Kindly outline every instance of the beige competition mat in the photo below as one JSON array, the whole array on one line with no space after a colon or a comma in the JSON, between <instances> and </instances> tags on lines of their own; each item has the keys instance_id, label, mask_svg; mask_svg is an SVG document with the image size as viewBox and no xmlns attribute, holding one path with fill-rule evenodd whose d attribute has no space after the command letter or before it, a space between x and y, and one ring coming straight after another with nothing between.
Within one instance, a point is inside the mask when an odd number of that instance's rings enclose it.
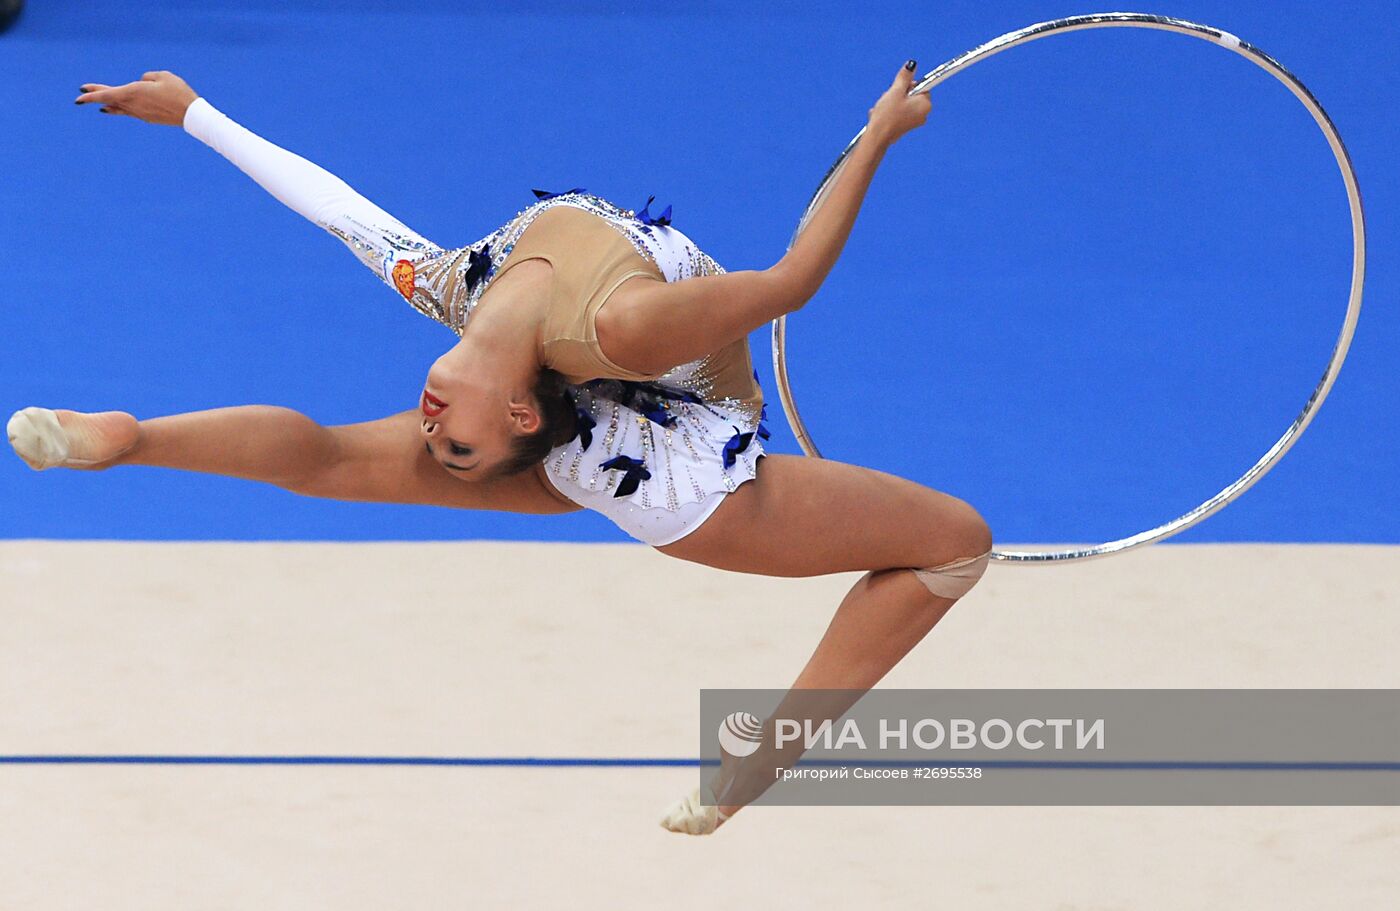
<instances>
[{"instance_id":1,"label":"beige competition mat","mask_svg":"<svg viewBox=\"0 0 1400 911\"><path fill-rule=\"evenodd\" d=\"M751 808L709 839L671 835L656 823L663 807L693 786L693 768L0 765L0 911L47 909L723 908L1216 909L1387 908L1400 896L1400 808ZM700 687L786 687L857 573L792 580L727 573L668 558L641 545L476 542L367 544L0 542L0 754L693 757ZM1400 687L1400 546L1164 545L1081 565L991 568L985 580L885 682L902 687Z\"/></svg>"}]
</instances>

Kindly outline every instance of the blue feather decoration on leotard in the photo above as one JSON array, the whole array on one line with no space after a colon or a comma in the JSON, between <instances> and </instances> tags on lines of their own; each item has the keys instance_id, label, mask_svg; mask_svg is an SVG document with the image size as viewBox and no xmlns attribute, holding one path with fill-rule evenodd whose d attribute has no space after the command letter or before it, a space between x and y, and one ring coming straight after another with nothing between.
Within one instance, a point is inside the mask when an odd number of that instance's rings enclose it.
<instances>
[{"instance_id":1,"label":"blue feather decoration on leotard","mask_svg":"<svg viewBox=\"0 0 1400 911\"><path fill-rule=\"evenodd\" d=\"M654 217L649 214L649 207L656 197L653 195L648 198L647 204L637 213L636 218L644 224L649 225L655 225L665 227L671 224L672 205L668 205L661 215Z\"/></svg>"},{"instance_id":2,"label":"blue feather decoration on leotard","mask_svg":"<svg viewBox=\"0 0 1400 911\"><path fill-rule=\"evenodd\" d=\"M490 245L486 243L481 250L470 249L468 254L469 265L463 276L464 280L469 291L483 278L491 272L491 260Z\"/></svg>"},{"instance_id":3,"label":"blue feather decoration on leotard","mask_svg":"<svg viewBox=\"0 0 1400 911\"><path fill-rule=\"evenodd\" d=\"M646 418L664 427L672 427L676 424L677 418L668 412L662 404L658 403L647 403L640 411Z\"/></svg>"},{"instance_id":4,"label":"blue feather decoration on leotard","mask_svg":"<svg viewBox=\"0 0 1400 911\"><path fill-rule=\"evenodd\" d=\"M620 455L603 462L600 467L605 470L623 470L624 474L615 493L614 498L625 497L635 492L639 486L641 480L650 479L652 474L644 466L644 461L636 460L624 455Z\"/></svg>"},{"instance_id":5,"label":"blue feather decoration on leotard","mask_svg":"<svg viewBox=\"0 0 1400 911\"><path fill-rule=\"evenodd\" d=\"M738 427L735 427L736 433L725 445L723 452L723 464L725 468L733 467L737 459L737 453L742 452L747 449L754 435L754 432L740 432Z\"/></svg>"},{"instance_id":6,"label":"blue feather decoration on leotard","mask_svg":"<svg viewBox=\"0 0 1400 911\"><path fill-rule=\"evenodd\" d=\"M551 192L538 189L532 189L533 194L537 197L537 200L541 201L564 195L587 192L584 187L577 187L572 189L558 193Z\"/></svg>"}]
</instances>

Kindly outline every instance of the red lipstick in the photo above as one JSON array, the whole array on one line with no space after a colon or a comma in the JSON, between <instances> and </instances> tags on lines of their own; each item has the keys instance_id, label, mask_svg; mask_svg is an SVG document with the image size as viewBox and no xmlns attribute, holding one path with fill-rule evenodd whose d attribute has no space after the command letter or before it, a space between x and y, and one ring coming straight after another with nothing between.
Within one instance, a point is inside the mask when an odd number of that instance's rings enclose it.
<instances>
[{"instance_id":1,"label":"red lipstick","mask_svg":"<svg viewBox=\"0 0 1400 911\"><path fill-rule=\"evenodd\" d=\"M423 393L423 398L421 408L424 415L431 418L440 415L442 411L448 407L447 403L437 398L425 389Z\"/></svg>"}]
</instances>

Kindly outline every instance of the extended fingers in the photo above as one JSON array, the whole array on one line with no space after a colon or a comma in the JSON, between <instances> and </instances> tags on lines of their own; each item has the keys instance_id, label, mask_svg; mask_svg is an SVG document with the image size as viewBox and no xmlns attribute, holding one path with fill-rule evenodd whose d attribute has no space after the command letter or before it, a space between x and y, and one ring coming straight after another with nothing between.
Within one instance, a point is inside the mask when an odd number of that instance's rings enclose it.
<instances>
[{"instance_id":1,"label":"extended fingers","mask_svg":"<svg viewBox=\"0 0 1400 911\"><path fill-rule=\"evenodd\" d=\"M127 110L125 105L134 99L140 81L119 86L112 86L96 83L86 83L80 86L80 93L74 102L79 105L94 103L101 105L101 113L133 115Z\"/></svg>"},{"instance_id":2,"label":"extended fingers","mask_svg":"<svg viewBox=\"0 0 1400 911\"><path fill-rule=\"evenodd\" d=\"M119 104L131 97L133 84L113 87L99 84L86 84L80 88L82 93L75 99L75 104L98 103L106 105L111 104Z\"/></svg>"},{"instance_id":3,"label":"extended fingers","mask_svg":"<svg viewBox=\"0 0 1400 911\"><path fill-rule=\"evenodd\" d=\"M159 81L175 74L168 71L148 71L142 75L140 80L119 86L114 86L98 83L85 83L80 86L80 93L74 102L80 104L96 102L106 105L118 105L131 99L143 83Z\"/></svg>"}]
</instances>

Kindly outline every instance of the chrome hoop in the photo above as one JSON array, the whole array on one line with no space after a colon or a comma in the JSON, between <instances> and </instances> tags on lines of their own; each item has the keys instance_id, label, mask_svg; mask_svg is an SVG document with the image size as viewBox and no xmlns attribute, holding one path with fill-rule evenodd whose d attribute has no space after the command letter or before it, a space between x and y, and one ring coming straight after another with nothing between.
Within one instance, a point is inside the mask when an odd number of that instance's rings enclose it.
<instances>
[{"instance_id":1,"label":"chrome hoop","mask_svg":"<svg viewBox=\"0 0 1400 911\"><path fill-rule=\"evenodd\" d=\"M1195 508L1154 528L1094 546L1056 551L993 551L992 558L1000 562L1031 564L1089 559L1117 553L1165 539L1195 525L1225 507L1266 474L1302 435L1328 394L1345 359L1360 311L1365 269L1365 223L1358 182L1348 154L1337 129L1318 101L1296 76L1261 50L1220 29L1184 20L1148 14L1117 12L1082 15L1040 23L1006 34L946 62L920 79L910 93L925 92L978 62L1006 50L1054 34L1096 28L1129 27L1160 29L1209 41L1243 56L1278 79L1307 109L1328 141L1345 184L1351 216L1353 247L1352 276L1347 308L1338 338L1322 376L1300 412L1284 433L1243 475ZM822 457L794 402L786 362L786 316L772 322L772 352L776 379L784 411L798 441L807 456ZM828 171L810 201L789 244L790 248L824 199L826 191L865 132L863 127Z\"/></svg>"}]
</instances>

